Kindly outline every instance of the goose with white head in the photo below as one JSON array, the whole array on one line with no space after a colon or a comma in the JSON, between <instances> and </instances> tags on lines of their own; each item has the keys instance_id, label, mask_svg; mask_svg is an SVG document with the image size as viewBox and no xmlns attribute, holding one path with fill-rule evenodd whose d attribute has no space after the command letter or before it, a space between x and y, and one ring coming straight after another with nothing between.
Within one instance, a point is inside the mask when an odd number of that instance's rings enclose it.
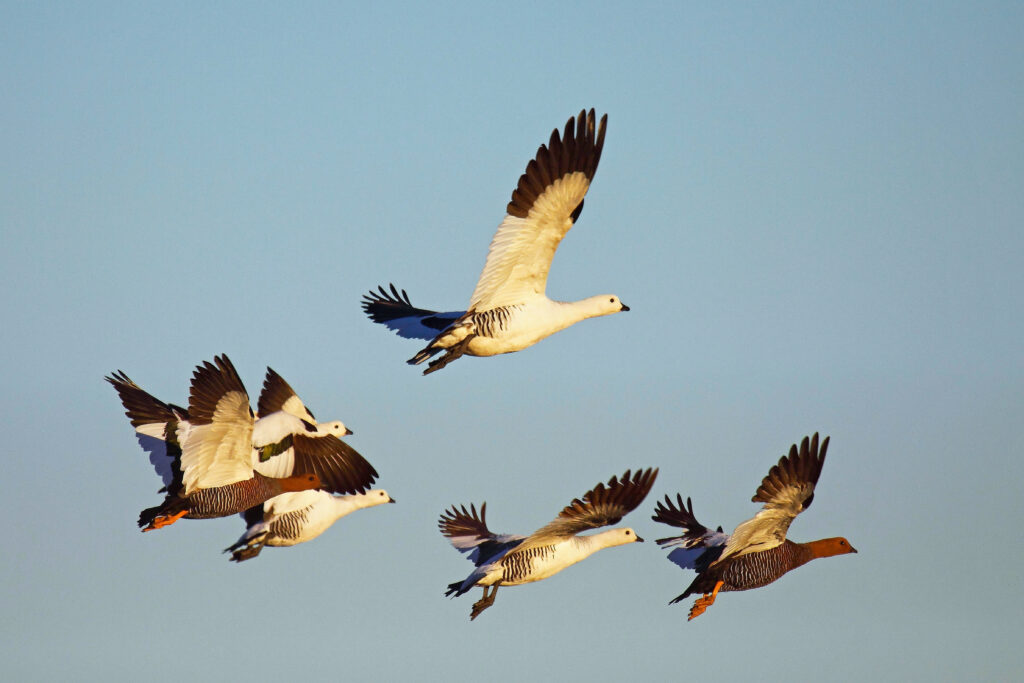
<instances>
[{"instance_id":1,"label":"goose with white head","mask_svg":"<svg viewBox=\"0 0 1024 683\"><path fill-rule=\"evenodd\" d=\"M534 159L530 161L507 205L506 215L493 238L485 264L466 311L438 312L413 306L407 293L391 284L389 291L382 287L363 296L363 311L375 322L380 323L404 337L429 340L429 344L409 360L408 364L419 364L442 352L443 356L430 362L424 374L435 372L462 356L490 356L520 351L557 332L583 320L630 310L615 294L605 294L570 302L554 301L545 294L550 266L559 244L581 215L584 201L602 154L608 115L602 116L598 126L593 108L569 119L561 136L556 128L547 145L541 145Z\"/></svg>"}]
</instances>

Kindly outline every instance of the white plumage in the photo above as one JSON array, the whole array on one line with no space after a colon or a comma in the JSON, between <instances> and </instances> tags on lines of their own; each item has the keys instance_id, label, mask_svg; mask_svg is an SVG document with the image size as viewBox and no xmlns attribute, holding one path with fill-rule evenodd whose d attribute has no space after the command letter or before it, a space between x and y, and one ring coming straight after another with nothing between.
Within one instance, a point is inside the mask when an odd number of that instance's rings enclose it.
<instances>
[{"instance_id":1,"label":"white plumage","mask_svg":"<svg viewBox=\"0 0 1024 683\"><path fill-rule=\"evenodd\" d=\"M305 491L281 494L241 514L248 524L246 530L236 542L224 551L232 553L231 560L239 562L256 557L264 546L286 547L309 541L321 535L339 519L358 510L382 504L395 502L384 489L373 489L364 493L338 496L321 491Z\"/></svg>"},{"instance_id":2,"label":"white plumage","mask_svg":"<svg viewBox=\"0 0 1024 683\"><path fill-rule=\"evenodd\" d=\"M581 214L584 198L601 157L608 115L602 117L598 131L593 109L568 120L562 137L556 128L547 145L542 145L520 179L505 216L493 238L484 267L466 311L439 312L414 307L405 291L390 285L390 293L382 287L364 296L363 307L368 316L404 337L431 340L428 345L407 362L416 365L443 351L445 355L431 362L424 374L438 370L462 355L488 356L519 351L584 319L630 310L614 294L600 295L573 302L556 302L546 296L546 284L551 262L562 239Z\"/></svg>"},{"instance_id":3,"label":"white plumage","mask_svg":"<svg viewBox=\"0 0 1024 683\"><path fill-rule=\"evenodd\" d=\"M483 597L473 605L471 620L493 604L499 585L520 585L545 579L605 548L642 541L632 528L617 528L586 536L578 536L580 532L618 523L624 515L636 508L648 493L657 475L657 469L649 469L631 474L627 469L621 480L614 476L606 485L600 483L580 499L576 499L551 522L528 536L494 534L488 528L485 521L486 503L482 504L478 516L475 505L449 508L439 519L439 529L460 552L467 553L476 566L467 579L449 584L446 596L460 596L475 586L483 586Z\"/></svg>"}]
</instances>

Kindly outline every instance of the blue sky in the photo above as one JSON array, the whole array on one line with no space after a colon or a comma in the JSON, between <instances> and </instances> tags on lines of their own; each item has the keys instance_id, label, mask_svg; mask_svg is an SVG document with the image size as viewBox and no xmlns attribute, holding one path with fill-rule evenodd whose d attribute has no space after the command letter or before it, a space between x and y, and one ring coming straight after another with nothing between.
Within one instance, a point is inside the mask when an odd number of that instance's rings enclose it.
<instances>
[{"instance_id":1,"label":"blue sky","mask_svg":"<svg viewBox=\"0 0 1024 683\"><path fill-rule=\"evenodd\" d=\"M1021 521L1024 294L1024 13L1016 3L787 4L721 8L685 3L439 4L421 5L0 4L0 302L7 459L0 507L8 527L0 563L0 675L11 680L276 679L469 680L491 670L490 680L654 678L880 680L1012 679L1022 675ZM239 518L186 522L143 536L135 526L137 512L158 502L158 485L104 376L119 367L158 397L184 403L194 364L227 352L254 396L269 364L291 383L321 419L341 418L398 503L352 515L316 541L235 566L219 553L243 531ZM436 518L448 504L486 501L492 530L523 534L549 521L572 498L628 468L661 467L651 497L624 521L652 540L668 531L650 520L656 497L689 494L700 521L731 528L757 511L748 498L787 446L816 430L833 438L813 508L790 528L794 541L844 534L861 553L812 563L763 590L727 594L692 624L683 606L666 606L691 581L652 543L609 549L545 582L502 590L494 607L470 624L471 598L443 599L445 586L471 567L436 531ZM403 363L420 347L366 321L358 306L362 292L393 280L421 307L465 307L516 179L539 144L584 106L609 115L606 146L582 216L555 257L547 293L568 300L614 291L632 312L582 323L517 355L462 360L427 378Z\"/></svg>"}]
</instances>

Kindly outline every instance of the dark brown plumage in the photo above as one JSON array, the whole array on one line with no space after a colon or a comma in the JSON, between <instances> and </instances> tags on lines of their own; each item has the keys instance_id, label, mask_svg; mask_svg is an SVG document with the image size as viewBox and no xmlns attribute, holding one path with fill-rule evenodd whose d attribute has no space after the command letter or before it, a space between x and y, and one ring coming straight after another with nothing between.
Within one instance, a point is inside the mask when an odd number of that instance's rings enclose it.
<instances>
[{"instance_id":1,"label":"dark brown plumage","mask_svg":"<svg viewBox=\"0 0 1024 683\"><path fill-rule=\"evenodd\" d=\"M240 392L248 400L246 391L240 377L226 354L214 357L214 363L205 360L193 373L193 379L191 384L189 406L190 422L194 425L205 425L213 423L218 404L225 395L231 392Z\"/></svg>"},{"instance_id":2,"label":"dark brown plumage","mask_svg":"<svg viewBox=\"0 0 1024 683\"><path fill-rule=\"evenodd\" d=\"M182 489L170 491L161 505L146 509L140 513L138 524L145 531L156 529L169 525L182 518L205 519L224 517L239 513L283 493L320 488L320 479L314 474L307 474L285 478L266 477L255 471L252 478L223 486L196 490L185 496Z\"/></svg>"},{"instance_id":3,"label":"dark brown plumage","mask_svg":"<svg viewBox=\"0 0 1024 683\"><path fill-rule=\"evenodd\" d=\"M607 113L602 117L595 137L596 112L592 109L588 112L582 109L575 119L570 118L565 125L564 133L560 138L558 129L553 130L548 144L540 146L534 159L529 162L525 171L521 176L506 210L509 215L526 219L533 204L549 185L568 174L581 172L589 179L593 178L602 153L607 123ZM578 218L582 205L582 199L572 216L573 223Z\"/></svg>"},{"instance_id":4,"label":"dark brown plumage","mask_svg":"<svg viewBox=\"0 0 1024 683\"><path fill-rule=\"evenodd\" d=\"M765 477L751 500L764 503L762 510L753 518L738 526L730 536L725 535L720 527L714 533L695 519L690 498L684 504L680 494L674 502L669 496L657 505L653 520L684 529L684 535L657 540L661 546L678 546L668 558L682 567L696 570L697 576L685 591L669 603L676 603L693 594L704 594L694 604L689 616L692 620L713 603L718 592L748 590L772 583L786 573L816 558L858 552L843 538L831 538L805 543L795 543L785 538L790 522L811 504L830 440L826 436L819 450L818 433L812 438L805 437L798 448L794 444Z\"/></svg>"}]
</instances>

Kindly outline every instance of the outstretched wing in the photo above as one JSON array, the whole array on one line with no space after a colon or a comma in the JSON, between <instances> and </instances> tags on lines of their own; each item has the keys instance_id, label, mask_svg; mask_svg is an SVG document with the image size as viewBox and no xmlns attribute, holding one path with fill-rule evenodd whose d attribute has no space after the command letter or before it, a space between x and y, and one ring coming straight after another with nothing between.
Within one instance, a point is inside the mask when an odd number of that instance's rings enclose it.
<instances>
[{"instance_id":1,"label":"outstretched wing","mask_svg":"<svg viewBox=\"0 0 1024 683\"><path fill-rule=\"evenodd\" d=\"M438 525L442 534L447 537L455 548L464 553L468 553L468 558L477 566L487 563L496 557L519 545L524 537L520 535L497 535L489 531L485 521L486 503L482 503L478 516L474 503L467 509L464 504L460 507L454 506L444 511L439 520Z\"/></svg>"},{"instance_id":2,"label":"outstretched wing","mask_svg":"<svg viewBox=\"0 0 1024 683\"><path fill-rule=\"evenodd\" d=\"M258 415L265 417L279 411L283 411L308 423L316 424L316 419L291 387L276 371L268 367L263 386L258 403Z\"/></svg>"},{"instance_id":3,"label":"outstretched wing","mask_svg":"<svg viewBox=\"0 0 1024 683\"><path fill-rule=\"evenodd\" d=\"M134 428L150 424L165 424L169 422L189 419L187 410L179 406L161 401L142 389L123 372L119 370L104 378L115 388L125 409L125 413Z\"/></svg>"},{"instance_id":4,"label":"outstretched wing","mask_svg":"<svg viewBox=\"0 0 1024 683\"><path fill-rule=\"evenodd\" d=\"M390 283L390 295L382 285L378 287L380 293L372 291L363 296L362 305L363 310L371 320L384 325L402 337L428 340L432 340L441 332L466 313L464 312L438 312L414 307L404 289L400 291Z\"/></svg>"},{"instance_id":5,"label":"outstretched wing","mask_svg":"<svg viewBox=\"0 0 1024 683\"><path fill-rule=\"evenodd\" d=\"M184 442L181 460L186 495L199 488L212 488L252 478L252 441L253 415L245 388L227 355L215 357L213 364L205 362L194 370L189 401L190 429Z\"/></svg>"},{"instance_id":6,"label":"outstretched wing","mask_svg":"<svg viewBox=\"0 0 1024 683\"><path fill-rule=\"evenodd\" d=\"M620 478L612 476L607 485L600 483L588 492L580 499L576 499L562 510L553 521L531 534L524 542L521 549L544 545L570 537L584 531L618 523L622 517L634 509L643 501L653 484L658 472L657 467L638 471L632 475L629 469Z\"/></svg>"},{"instance_id":7,"label":"outstretched wing","mask_svg":"<svg viewBox=\"0 0 1024 683\"><path fill-rule=\"evenodd\" d=\"M751 501L764 503L763 509L751 519L737 526L732 534L720 559L769 549L782 544L791 523L798 514L809 507L813 499L814 489L820 475L828 447L829 437L825 437L819 449L818 433L809 438L804 437L798 450L796 445L791 446L789 454L782 457L777 465L773 466L753 497Z\"/></svg>"},{"instance_id":8,"label":"outstretched wing","mask_svg":"<svg viewBox=\"0 0 1024 683\"><path fill-rule=\"evenodd\" d=\"M668 554L668 559L682 568L703 571L721 554L723 547L730 537L723 533L720 525L716 531L712 531L697 521L693 513L692 502L689 497L684 504L680 494L677 494L677 502L673 502L667 494L664 502L658 501L652 520L683 529L683 535L657 539L657 543L663 547L676 547Z\"/></svg>"},{"instance_id":9,"label":"outstretched wing","mask_svg":"<svg viewBox=\"0 0 1024 683\"><path fill-rule=\"evenodd\" d=\"M187 410L173 404L164 403L144 390L131 380L123 371L118 371L105 378L116 390L125 409L125 413L136 430L136 436L141 447L148 453L151 464L162 480L165 488L171 487L180 477L180 462L181 450L177 437L178 426L189 419Z\"/></svg>"},{"instance_id":10,"label":"outstretched wing","mask_svg":"<svg viewBox=\"0 0 1024 683\"><path fill-rule=\"evenodd\" d=\"M507 213L492 240L486 262L471 299L469 310L480 311L521 303L534 296L544 294L551 262L559 244L581 213L584 199L600 159L606 131L607 115L603 116L595 136L595 112L591 109L569 119L561 138L555 128L547 145L541 145L534 159L530 161L507 207Z\"/></svg>"},{"instance_id":11,"label":"outstretched wing","mask_svg":"<svg viewBox=\"0 0 1024 683\"><path fill-rule=\"evenodd\" d=\"M378 474L372 465L352 447L334 435L312 436L293 434L291 438L291 448L262 462L255 455L250 463L255 470L266 476L281 478L306 474L317 474L322 484L321 489L333 493L363 493L371 487Z\"/></svg>"}]
</instances>

